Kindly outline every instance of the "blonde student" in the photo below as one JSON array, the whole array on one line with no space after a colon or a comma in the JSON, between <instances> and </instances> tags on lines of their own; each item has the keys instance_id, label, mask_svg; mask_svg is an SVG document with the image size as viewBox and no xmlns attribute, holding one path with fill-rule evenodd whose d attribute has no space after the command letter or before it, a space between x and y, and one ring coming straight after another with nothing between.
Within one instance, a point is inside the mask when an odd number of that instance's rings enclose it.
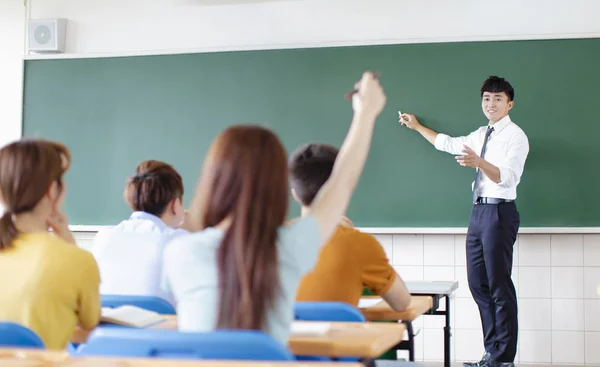
<instances>
[{"instance_id":1,"label":"blonde student","mask_svg":"<svg viewBox=\"0 0 600 367\"><path fill-rule=\"evenodd\" d=\"M97 264L90 253L77 247L68 226L68 219L60 209L67 191L62 178L70 164L70 153L65 146L53 142L37 140L21 140L6 146L0 150L0 200L4 209L0 222L0 308L0 320L16 322L29 328L38 334L49 349L65 349L77 324L90 331L98 324L100 316L99 275Z\"/></svg>"},{"instance_id":2,"label":"blonde student","mask_svg":"<svg viewBox=\"0 0 600 367\"><path fill-rule=\"evenodd\" d=\"M170 164L150 159L139 164L134 175L128 179L124 194L125 200L133 212L129 218L110 229L99 232L94 240L92 251L99 265L102 281L100 288L100 294L156 296L173 303L172 296L167 292L162 291L160 287L163 251L168 242L178 236L189 233L180 227L184 224L185 214L183 202L184 186L180 175Z\"/></svg>"},{"instance_id":3,"label":"blonde student","mask_svg":"<svg viewBox=\"0 0 600 367\"><path fill-rule=\"evenodd\" d=\"M381 295L392 308L399 311L405 309L410 302L411 297L402 279L396 272L387 259L384 249L374 236L359 231L343 220L321 251L317 264L311 272L305 276L300 285L297 296L297 301L338 301L357 306L365 286L377 295ZM338 148L325 144L307 144L297 149L292 155L289 162L290 178L293 196L301 205L303 214L308 215L319 191L330 177L339 152Z\"/></svg>"},{"instance_id":4,"label":"blonde student","mask_svg":"<svg viewBox=\"0 0 600 367\"><path fill-rule=\"evenodd\" d=\"M357 86L358 92L353 96L354 118L329 180L320 190L309 213L304 217L289 225L285 225L289 202L288 168L286 151L277 136L270 130L256 126L234 126L227 129L213 142L205 161L201 180L190 210L198 232L174 240L165 250L165 286L172 291L178 303L178 324L181 331L208 331L216 328L261 330L268 333L281 343L287 344L297 287L302 277L313 268L322 245L334 232L346 209L361 173L370 148L375 121L385 104L385 96L382 88L372 73L366 72Z\"/></svg>"}]
</instances>

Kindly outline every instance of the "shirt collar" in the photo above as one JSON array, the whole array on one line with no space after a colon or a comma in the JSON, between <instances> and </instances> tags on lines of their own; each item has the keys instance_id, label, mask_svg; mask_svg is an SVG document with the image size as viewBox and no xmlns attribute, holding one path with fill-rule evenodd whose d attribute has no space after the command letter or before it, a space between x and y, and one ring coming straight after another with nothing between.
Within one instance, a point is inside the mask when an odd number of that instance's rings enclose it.
<instances>
[{"instance_id":1,"label":"shirt collar","mask_svg":"<svg viewBox=\"0 0 600 367\"><path fill-rule=\"evenodd\" d=\"M498 133L509 124L512 122L509 115L506 116L494 124L493 126L488 124L488 126L492 126L493 127L495 132Z\"/></svg>"},{"instance_id":2,"label":"shirt collar","mask_svg":"<svg viewBox=\"0 0 600 367\"><path fill-rule=\"evenodd\" d=\"M130 219L131 220L148 220L153 222L159 226L162 227L168 227L164 221L160 218L152 214L142 211L136 211L131 214Z\"/></svg>"}]
</instances>

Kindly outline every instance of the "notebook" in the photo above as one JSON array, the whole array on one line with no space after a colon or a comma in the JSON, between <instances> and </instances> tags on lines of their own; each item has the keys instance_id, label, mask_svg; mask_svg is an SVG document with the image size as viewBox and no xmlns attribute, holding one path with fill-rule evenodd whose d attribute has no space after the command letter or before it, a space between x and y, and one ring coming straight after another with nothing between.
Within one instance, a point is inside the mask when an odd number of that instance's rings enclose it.
<instances>
[{"instance_id":1,"label":"notebook","mask_svg":"<svg viewBox=\"0 0 600 367\"><path fill-rule=\"evenodd\" d=\"M368 308L380 303L383 301L382 298L360 298L358 305L358 307L359 309L364 308Z\"/></svg>"},{"instance_id":2,"label":"notebook","mask_svg":"<svg viewBox=\"0 0 600 367\"><path fill-rule=\"evenodd\" d=\"M166 320L167 319L156 312L147 310L142 308L130 305L124 305L116 308L112 308L102 307L101 314L101 321L107 323L140 328L144 328L149 326Z\"/></svg>"},{"instance_id":3,"label":"notebook","mask_svg":"<svg viewBox=\"0 0 600 367\"><path fill-rule=\"evenodd\" d=\"M290 331L291 335L298 336L307 336L324 335L328 333L331 328L331 324L328 322L315 322L297 321L293 321L290 327Z\"/></svg>"}]
</instances>

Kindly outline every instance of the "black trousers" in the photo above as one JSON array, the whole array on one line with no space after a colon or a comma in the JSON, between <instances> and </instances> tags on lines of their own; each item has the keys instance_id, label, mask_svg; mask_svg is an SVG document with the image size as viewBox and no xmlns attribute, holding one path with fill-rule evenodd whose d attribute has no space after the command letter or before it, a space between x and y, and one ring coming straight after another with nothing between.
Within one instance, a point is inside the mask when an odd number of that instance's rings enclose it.
<instances>
[{"instance_id":1,"label":"black trousers","mask_svg":"<svg viewBox=\"0 0 600 367\"><path fill-rule=\"evenodd\" d=\"M484 338L485 349L499 362L514 362L517 346L518 323L517 314L517 296L511 277L513 258L513 249L520 223L520 217L515 202L491 205L487 204L477 204L473 206L466 242L467 266L467 273L469 285L472 295L479 308Z\"/></svg>"}]
</instances>

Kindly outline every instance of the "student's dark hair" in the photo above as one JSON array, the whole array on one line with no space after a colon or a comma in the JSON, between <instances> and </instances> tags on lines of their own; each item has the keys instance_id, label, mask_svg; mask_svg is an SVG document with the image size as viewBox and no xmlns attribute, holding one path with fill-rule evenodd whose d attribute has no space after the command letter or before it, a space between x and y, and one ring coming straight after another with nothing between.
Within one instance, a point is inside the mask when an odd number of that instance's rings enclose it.
<instances>
[{"instance_id":1,"label":"student's dark hair","mask_svg":"<svg viewBox=\"0 0 600 367\"><path fill-rule=\"evenodd\" d=\"M183 198L184 188L181 176L171 165L160 161L153 160L149 160L141 163L137 166L135 175L129 178L127 182L124 194L125 200L132 210L137 211L142 211L159 217L163 215L169 204L174 200Z\"/></svg>"},{"instance_id":2,"label":"student's dark hair","mask_svg":"<svg viewBox=\"0 0 600 367\"><path fill-rule=\"evenodd\" d=\"M299 199L304 206L310 206L321 188L330 177L339 149L333 146L326 144L307 144L300 147L293 152L289 160L289 170L291 186L294 190Z\"/></svg>"},{"instance_id":3,"label":"student's dark hair","mask_svg":"<svg viewBox=\"0 0 600 367\"><path fill-rule=\"evenodd\" d=\"M514 100L514 90L511 84L503 78L496 76L490 76L483 84L481 88L481 98L485 92L496 93L500 93L504 92L508 97L510 102Z\"/></svg>"},{"instance_id":4,"label":"student's dark hair","mask_svg":"<svg viewBox=\"0 0 600 367\"><path fill-rule=\"evenodd\" d=\"M11 247L13 242L19 233L13 220L16 215L32 211L48 192L52 183L56 181L61 191L63 184L62 177L70 166L71 156L69 150L63 144L42 140L25 139L11 143L0 150L0 197L5 211L0 219L0 251Z\"/></svg>"},{"instance_id":5,"label":"student's dark hair","mask_svg":"<svg viewBox=\"0 0 600 367\"><path fill-rule=\"evenodd\" d=\"M219 135L213 143L205 160L201 179L190 211L192 218L199 218L200 228L213 227L225 220L229 220L229 226L226 230L217 254L219 282L219 303L216 327L222 329L264 330L266 315L272 309L281 289L277 252L278 230L285 221L289 204L289 189L287 169L287 154L278 137L268 129L251 125L238 125L227 129Z\"/></svg>"}]
</instances>

